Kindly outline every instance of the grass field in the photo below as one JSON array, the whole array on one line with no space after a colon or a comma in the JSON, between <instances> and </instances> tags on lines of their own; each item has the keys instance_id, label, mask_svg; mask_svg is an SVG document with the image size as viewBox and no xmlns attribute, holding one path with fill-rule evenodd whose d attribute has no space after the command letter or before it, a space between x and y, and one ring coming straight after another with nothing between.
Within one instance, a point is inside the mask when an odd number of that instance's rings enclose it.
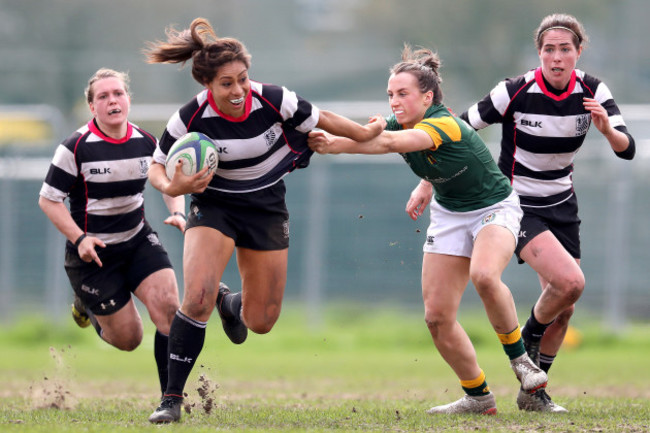
<instances>
[{"instance_id":1,"label":"grass field","mask_svg":"<svg viewBox=\"0 0 650 433\"><path fill-rule=\"evenodd\" d=\"M520 412L516 406L517 382L497 339L481 311L462 311L461 319L476 346L480 362L498 402L499 414L495 417L465 416L427 416L425 409L460 398L462 393L454 374L435 351L419 311L395 311L383 308L329 308L320 327L309 323L298 305L286 305L280 320L270 335L251 335L243 346L231 345L223 333L217 316L208 325L206 344L186 388L186 406L181 423L165 426L150 425L146 419L158 402L158 388L152 353L152 327L142 345L132 353L120 352L101 342L91 330L75 328L71 320L55 326L34 318L0 328L0 383L0 432L146 432L167 429L177 432L239 431L244 432L334 432L357 431L369 432L482 431L507 432L650 432L650 323L631 325L618 337L603 330L598 322L576 316L574 322L583 336L578 347L563 349L551 372L548 390L556 402L570 409L570 414L559 415Z\"/></svg>"}]
</instances>

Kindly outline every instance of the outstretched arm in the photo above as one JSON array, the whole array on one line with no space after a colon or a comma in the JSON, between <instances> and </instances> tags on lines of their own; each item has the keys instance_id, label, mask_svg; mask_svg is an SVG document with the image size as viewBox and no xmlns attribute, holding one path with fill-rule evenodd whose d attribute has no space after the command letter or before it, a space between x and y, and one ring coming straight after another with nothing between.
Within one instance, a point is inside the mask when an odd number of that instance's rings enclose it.
<instances>
[{"instance_id":1,"label":"outstretched arm","mask_svg":"<svg viewBox=\"0 0 650 433\"><path fill-rule=\"evenodd\" d=\"M434 146L432 139L425 131L417 129L407 129L409 130L391 131L384 131L379 135L367 141L361 142L325 133L321 131L314 131L310 132L308 141L310 148L320 154L336 153L371 154L402 153L428 149Z\"/></svg>"},{"instance_id":2,"label":"outstretched arm","mask_svg":"<svg viewBox=\"0 0 650 433\"><path fill-rule=\"evenodd\" d=\"M385 119L381 116L373 116L366 125L361 125L345 117L330 111L325 110L321 110L317 127L334 135L345 137L361 142L369 140L378 135L383 131L386 125Z\"/></svg>"}]
</instances>

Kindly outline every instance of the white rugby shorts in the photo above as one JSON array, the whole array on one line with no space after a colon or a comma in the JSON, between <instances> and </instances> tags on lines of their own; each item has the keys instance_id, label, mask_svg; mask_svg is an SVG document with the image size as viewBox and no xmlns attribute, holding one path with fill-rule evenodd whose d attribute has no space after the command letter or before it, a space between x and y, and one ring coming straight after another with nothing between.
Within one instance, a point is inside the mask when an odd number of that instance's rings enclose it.
<instances>
[{"instance_id":1,"label":"white rugby shorts","mask_svg":"<svg viewBox=\"0 0 650 433\"><path fill-rule=\"evenodd\" d=\"M493 224L507 228L513 235L516 243L520 229L520 223L523 213L520 207L518 196L514 190L507 198L491 206L468 212L454 212L443 207L433 198L430 205L430 224L427 230L427 234L423 249L424 253L433 253L467 257L471 257L475 239L482 228Z\"/></svg>"}]
</instances>

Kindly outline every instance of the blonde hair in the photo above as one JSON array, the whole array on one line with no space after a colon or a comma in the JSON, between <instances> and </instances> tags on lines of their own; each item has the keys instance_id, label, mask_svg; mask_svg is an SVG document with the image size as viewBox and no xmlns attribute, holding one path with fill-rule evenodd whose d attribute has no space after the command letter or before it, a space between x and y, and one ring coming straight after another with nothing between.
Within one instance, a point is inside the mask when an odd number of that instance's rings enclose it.
<instances>
[{"instance_id":1,"label":"blonde hair","mask_svg":"<svg viewBox=\"0 0 650 433\"><path fill-rule=\"evenodd\" d=\"M89 80L87 86L84 91L85 96L88 103L92 102L94 98L94 93L93 84L98 81L102 79L109 78L117 78L123 82L126 93L130 95L129 84L130 79L129 78L128 73L116 71L112 69L106 68L101 68L94 73Z\"/></svg>"}]
</instances>

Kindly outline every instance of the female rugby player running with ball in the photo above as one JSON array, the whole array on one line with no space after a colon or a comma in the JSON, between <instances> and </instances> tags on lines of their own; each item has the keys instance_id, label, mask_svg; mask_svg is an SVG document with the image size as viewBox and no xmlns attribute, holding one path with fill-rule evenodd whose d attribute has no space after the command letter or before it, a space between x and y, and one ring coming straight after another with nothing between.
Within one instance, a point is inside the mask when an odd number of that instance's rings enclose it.
<instances>
[{"instance_id":1,"label":"female rugby player running with ball","mask_svg":"<svg viewBox=\"0 0 650 433\"><path fill-rule=\"evenodd\" d=\"M168 386L160 405L148 419L154 423L179 421L185 383L203 347L207 322L216 304L226 333L235 344L246 340L247 329L260 334L269 333L279 316L286 282L289 239L289 216L285 202L284 176L295 169L307 166L312 153L307 144L307 133L316 127L362 141L377 136L384 127L380 122L363 126L330 112L322 111L286 88L249 80L250 56L243 44L235 38L219 38L207 20L198 17L183 32L168 28L166 41L149 44L146 54L149 63L183 63L191 59L193 78L206 88L172 115L160 140L149 175L152 185L164 193L174 197L192 193L183 253L184 297L170 330ZM179 167L171 180L167 178L164 167L166 154L177 138L191 131L201 132L213 139L219 151L219 165L215 174L204 178L207 168L193 176L184 176ZM219 281L235 250L243 291L235 294Z\"/></svg>"}]
</instances>

